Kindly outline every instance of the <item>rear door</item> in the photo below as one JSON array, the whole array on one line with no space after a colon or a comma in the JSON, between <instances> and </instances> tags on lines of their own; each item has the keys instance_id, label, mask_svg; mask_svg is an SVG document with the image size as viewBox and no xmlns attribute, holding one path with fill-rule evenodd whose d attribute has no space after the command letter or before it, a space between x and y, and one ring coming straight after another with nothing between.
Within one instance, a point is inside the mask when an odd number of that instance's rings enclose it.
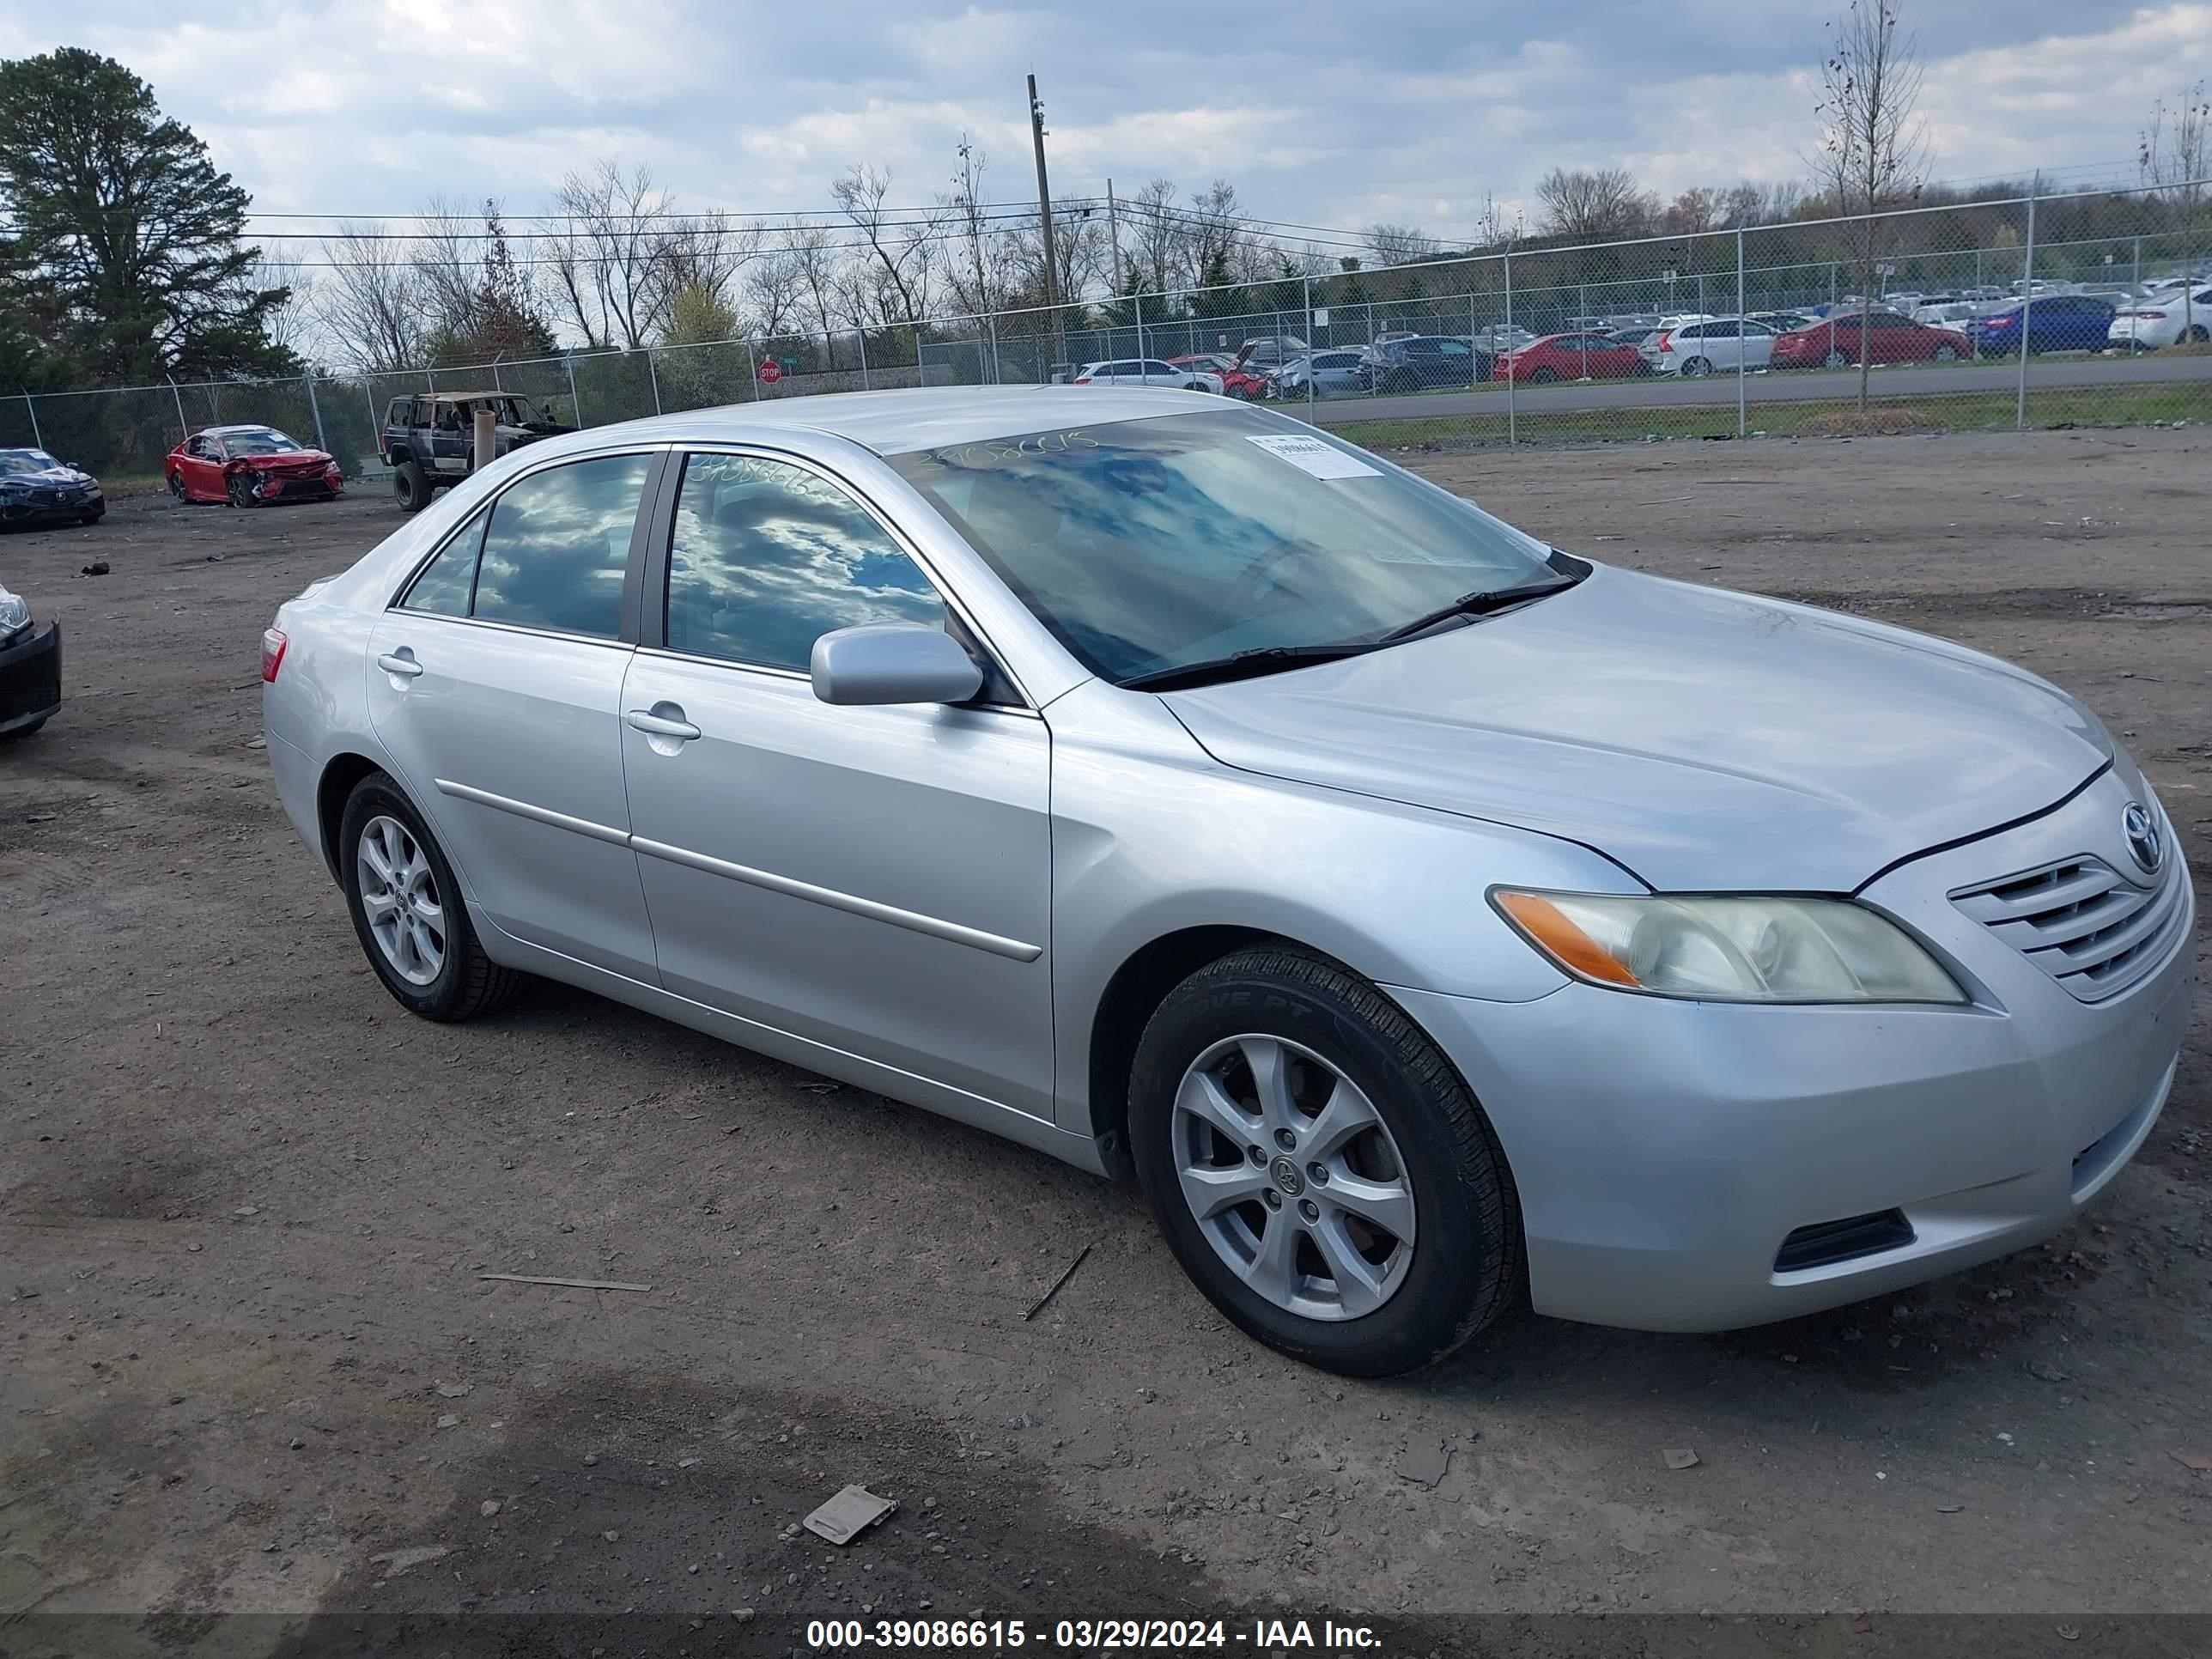
<instances>
[{"instance_id":1,"label":"rear door","mask_svg":"<svg viewBox=\"0 0 2212 1659\"><path fill-rule=\"evenodd\" d=\"M1048 1120L1051 1116L1049 732L1010 687L973 705L829 706L815 697L806 669L815 639L840 627L898 621L965 630L927 574L873 508L829 473L788 457L733 450L690 455L656 549L644 640L629 669L622 735L638 858L666 989L744 1018Z\"/></svg>"},{"instance_id":2,"label":"rear door","mask_svg":"<svg viewBox=\"0 0 2212 1659\"><path fill-rule=\"evenodd\" d=\"M223 451L218 440L203 433L190 439L186 443L185 454L179 463L179 471L184 475L189 493L204 499L223 496L226 488L222 474Z\"/></svg>"},{"instance_id":3,"label":"rear door","mask_svg":"<svg viewBox=\"0 0 2212 1659\"><path fill-rule=\"evenodd\" d=\"M414 802L431 822L471 896L489 921L516 938L646 983L657 982L652 939L629 836L620 737L621 687L631 652L642 560L639 512L661 466L659 451L626 451L568 461L521 474L448 538L402 591L374 629L366 667L370 717Z\"/></svg>"}]
</instances>

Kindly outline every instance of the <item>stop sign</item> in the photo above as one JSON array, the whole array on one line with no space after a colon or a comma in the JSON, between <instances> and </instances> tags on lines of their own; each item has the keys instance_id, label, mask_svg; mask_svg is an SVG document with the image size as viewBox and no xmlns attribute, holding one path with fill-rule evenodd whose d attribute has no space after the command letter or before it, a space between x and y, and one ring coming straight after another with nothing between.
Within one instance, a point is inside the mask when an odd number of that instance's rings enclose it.
<instances>
[{"instance_id":1,"label":"stop sign","mask_svg":"<svg viewBox=\"0 0 2212 1659\"><path fill-rule=\"evenodd\" d=\"M783 371L780 363L773 358L763 361L758 366L757 374L758 379L764 384L774 384L781 378Z\"/></svg>"}]
</instances>

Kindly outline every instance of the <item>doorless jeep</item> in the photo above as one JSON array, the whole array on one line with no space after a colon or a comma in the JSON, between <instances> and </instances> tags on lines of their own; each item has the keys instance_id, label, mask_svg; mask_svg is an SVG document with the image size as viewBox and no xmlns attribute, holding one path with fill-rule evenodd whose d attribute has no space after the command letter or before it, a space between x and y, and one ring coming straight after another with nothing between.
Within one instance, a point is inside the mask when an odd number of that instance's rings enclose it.
<instances>
[{"instance_id":1,"label":"doorless jeep","mask_svg":"<svg viewBox=\"0 0 2212 1659\"><path fill-rule=\"evenodd\" d=\"M395 497L404 511L416 513L428 504L434 490L467 477L474 465L473 418L478 409L489 409L495 417L495 455L503 455L525 444L576 429L554 420L525 396L497 391L416 394L391 400L380 441L383 460L392 471Z\"/></svg>"}]
</instances>

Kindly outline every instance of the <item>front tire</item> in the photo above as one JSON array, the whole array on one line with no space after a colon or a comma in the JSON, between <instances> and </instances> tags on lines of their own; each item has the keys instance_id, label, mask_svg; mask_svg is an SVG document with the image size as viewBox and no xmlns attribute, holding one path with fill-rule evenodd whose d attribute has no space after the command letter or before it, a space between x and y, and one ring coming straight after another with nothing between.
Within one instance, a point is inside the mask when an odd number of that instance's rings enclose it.
<instances>
[{"instance_id":1,"label":"front tire","mask_svg":"<svg viewBox=\"0 0 2212 1659\"><path fill-rule=\"evenodd\" d=\"M392 471L395 499L403 510L409 513L419 512L429 503L434 488L418 462L411 459L401 460Z\"/></svg>"},{"instance_id":2,"label":"front tire","mask_svg":"<svg viewBox=\"0 0 2212 1659\"><path fill-rule=\"evenodd\" d=\"M1955 361L1960 355L1954 347L1946 344L1937 346L1933 354L1933 360L1941 362L1948 362Z\"/></svg>"},{"instance_id":3,"label":"front tire","mask_svg":"<svg viewBox=\"0 0 2212 1659\"><path fill-rule=\"evenodd\" d=\"M1832 369L1838 368L1849 366L1850 359L1841 349L1832 347L1825 355L1822 360L1823 367Z\"/></svg>"},{"instance_id":4,"label":"front tire","mask_svg":"<svg viewBox=\"0 0 2212 1659\"><path fill-rule=\"evenodd\" d=\"M1519 1297L1524 1285L1518 1208L1504 1158L1486 1118L1445 1057L1396 1005L1337 964L1289 948L1251 947L1195 972L1169 994L1145 1029L1133 1066L1129 1125L1137 1170L1157 1221L1178 1261L1215 1307L1255 1339L1316 1367L1350 1376L1387 1376L1435 1363L1466 1342Z\"/></svg>"},{"instance_id":5,"label":"front tire","mask_svg":"<svg viewBox=\"0 0 2212 1659\"><path fill-rule=\"evenodd\" d=\"M226 478L226 495L228 505L234 508L245 508L253 505L248 480L243 475L233 474Z\"/></svg>"},{"instance_id":6,"label":"front tire","mask_svg":"<svg viewBox=\"0 0 2212 1659\"><path fill-rule=\"evenodd\" d=\"M513 998L522 975L489 960L476 936L452 867L412 804L388 775L374 771L356 786L345 805L339 836L339 870L356 934L374 970L395 1000L417 1016L441 1022L459 1021L495 1009Z\"/></svg>"}]
</instances>

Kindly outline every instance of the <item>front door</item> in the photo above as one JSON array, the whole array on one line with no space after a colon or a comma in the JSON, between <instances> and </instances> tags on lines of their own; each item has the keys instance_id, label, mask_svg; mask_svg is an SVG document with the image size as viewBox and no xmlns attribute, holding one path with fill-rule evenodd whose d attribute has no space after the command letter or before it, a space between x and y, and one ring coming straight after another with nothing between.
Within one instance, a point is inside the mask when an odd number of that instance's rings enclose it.
<instances>
[{"instance_id":1,"label":"front door","mask_svg":"<svg viewBox=\"0 0 2212 1659\"><path fill-rule=\"evenodd\" d=\"M629 836L619 719L623 679L633 647L621 636L635 525L658 456L642 453L589 458L524 474L450 538L375 627L366 666L370 716L411 799L430 820L470 895L489 921L515 938L650 984L657 980L651 933Z\"/></svg>"},{"instance_id":2,"label":"front door","mask_svg":"<svg viewBox=\"0 0 2212 1659\"><path fill-rule=\"evenodd\" d=\"M875 514L826 475L782 459L732 453L690 456L672 512L663 617L662 639L635 653L623 690L622 732L635 848L666 988L730 1012L1048 1120L1051 1115L1049 733L1030 710L1006 705L832 707L815 698L806 672L814 640L837 628L893 620L950 626L946 602Z\"/></svg>"}]
</instances>

